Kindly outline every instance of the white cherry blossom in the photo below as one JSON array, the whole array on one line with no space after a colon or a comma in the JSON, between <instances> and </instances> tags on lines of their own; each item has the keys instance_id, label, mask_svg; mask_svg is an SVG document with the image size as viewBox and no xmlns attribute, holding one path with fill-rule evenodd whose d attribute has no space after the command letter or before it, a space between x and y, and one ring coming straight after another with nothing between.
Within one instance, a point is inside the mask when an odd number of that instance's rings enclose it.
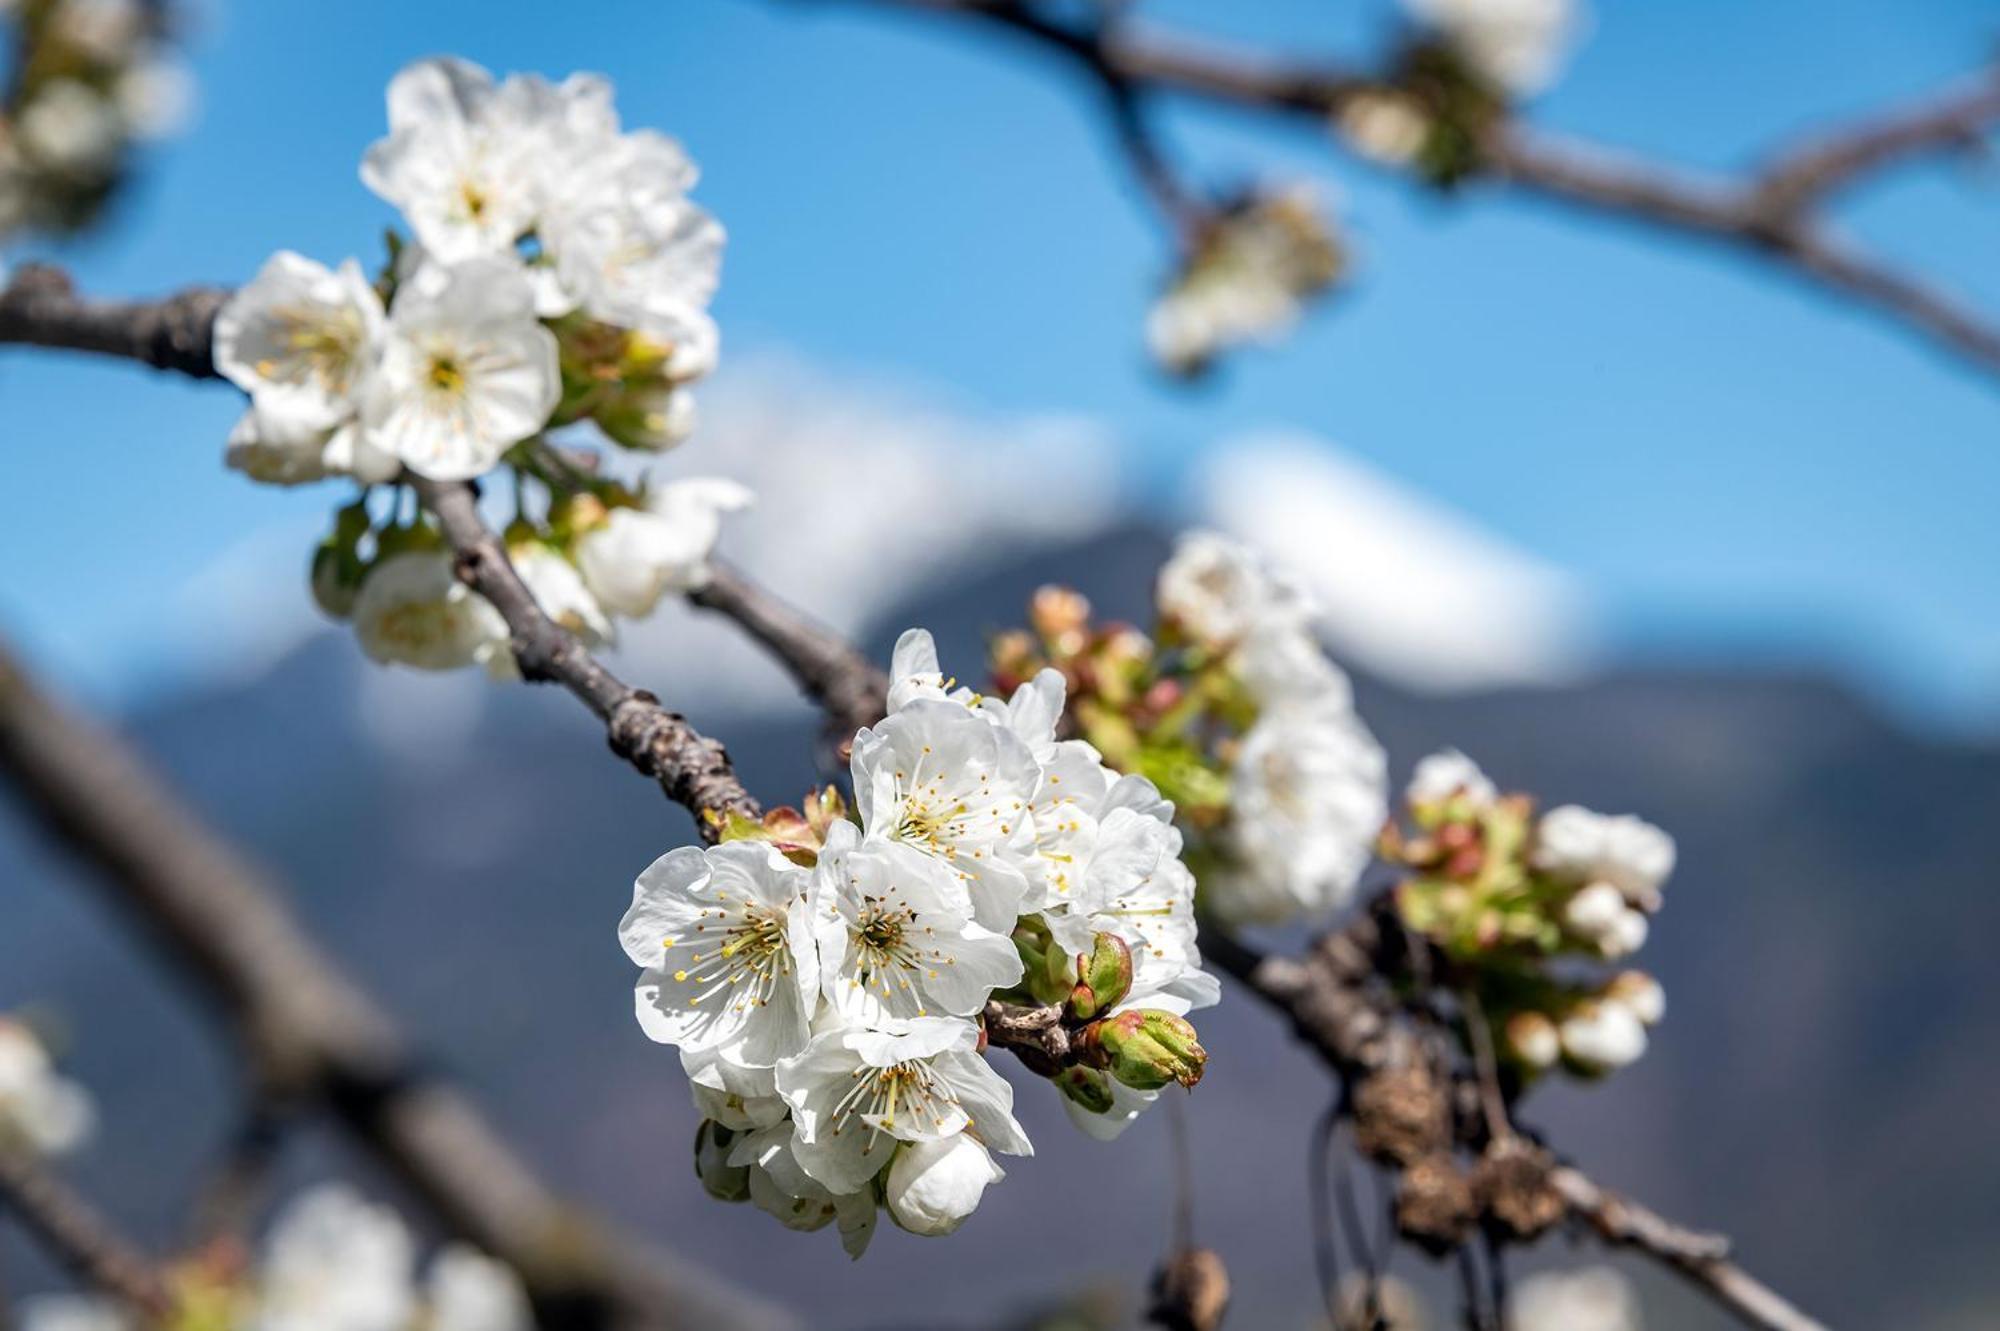
<instances>
[{"instance_id":1,"label":"white cherry blossom","mask_svg":"<svg viewBox=\"0 0 2000 1331\"><path fill-rule=\"evenodd\" d=\"M356 394L380 346L385 318L381 300L355 260L349 259L333 270L292 251L279 251L219 309L214 325L214 359L218 372L249 394L265 427L260 433L294 438L329 430L354 416Z\"/></svg>"},{"instance_id":2,"label":"white cherry blossom","mask_svg":"<svg viewBox=\"0 0 2000 1331\"><path fill-rule=\"evenodd\" d=\"M805 1047L819 990L819 968L812 927L813 873L788 861L767 843L737 840L703 850L685 846L665 854L637 878L632 905L620 925L620 941L629 959L644 969L636 989L636 1011L642 1027L651 1039L698 1052L712 1051L743 1067L769 1067Z\"/></svg>"},{"instance_id":3,"label":"white cherry blossom","mask_svg":"<svg viewBox=\"0 0 2000 1331\"><path fill-rule=\"evenodd\" d=\"M418 473L436 480L464 480L488 471L510 447L543 429L561 393L556 338L536 319L534 289L518 265L499 259L474 259L458 265L425 267L400 286L385 325L381 355L362 389L362 418L373 442Z\"/></svg>"},{"instance_id":4,"label":"white cherry blossom","mask_svg":"<svg viewBox=\"0 0 2000 1331\"><path fill-rule=\"evenodd\" d=\"M446 1245L433 1259L424 1284L428 1318L424 1331L535 1331L534 1319L519 1278L510 1267L463 1244Z\"/></svg>"},{"instance_id":5,"label":"white cherry blossom","mask_svg":"<svg viewBox=\"0 0 2000 1331\"><path fill-rule=\"evenodd\" d=\"M897 841L877 838L861 841L852 823L839 822L831 830L819 858L816 924L823 992L834 1009L847 1019L866 1027L881 1027L898 1020L942 1014L968 1016L980 1010L993 990L1013 985L1021 978L1023 963L1010 938L974 923L966 888L949 868L934 857Z\"/></svg>"},{"instance_id":6,"label":"white cherry blossom","mask_svg":"<svg viewBox=\"0 0 2000 1331\"><path fill-rule=\"evenodd\" d=\"M898 1227L922 1236L943 1236L954 1232L976 1209L987 1187L1006 1176L986 1148L967 1131L946 1138L909 1142L898 1149L885 1183L885 1202Z\"/></svg>"},{"instance_id":7,"label":"white cherry blossom","mask_svg":"<svg viewBox=\"0 0 2000 1331\"><path fill-rule=\"evenodd\" d=\"M1440 804L1455 798L1462 798L1476 808L1488 806L1498 798L1498 791L1492 782L1472 760L1456 749L1444 749L1418 761L1406 790L1406 799L1414 807Z\"/></svg>"},{"instance_id":8,"label":"white cherry blossom","mask_svg":"<svg viewBox=\"0 0 2000 1331\"><path fill-rule=\"evenodd\" d=\"M1533 860L1536 867L1556 877L1579 882L1605 882L1618 889L1630 903L1649 909L1657 905L1658 892L1673 869L1677 852L1671 835L1634 815L1605 815L1571 804L1549 810L1537 824Z\"/></svg>"},{"instance_id":9,"label":"white cherry blossom","mask_svg":"<svg viewBox=\"0 0 2000 1331\"><path fill-rule=\"evenodd\" d=\"M615 642L615 626L588 589L576 566L541 541L529 541L510 548L510 560L544 614L578 639L588 649Z\"/></svg>"},{"instance_id":10,"label":"white cherry blossom","mask_svg":"<svg viewBox=\"0 0 2000 1331\"><path fill-rule=\"evenodd\" d=\"M608 612L634 619L650 614L663 595L697 590L710 580L709 558L720 535L722 516L746 508L755 498L746 486L722 478L692 478L649 488L641 507L613 507L602 524L579 536L574 552L586 586Z\"/></svg>"},{"instance_id":11,"label":"white cherry blossom","mask_svg":"<svg viewBox=\"0 0 2000 1331\"><path fill-rule=\"evenodd\" d=\"M0 1141L18 1141L41 1155L62 1155L78 1147L92 1131L96 1116L94 1103L83 1087L59 1073L41 1039L26 1024L0 1017Z\"/></svg>"},{"instance_id":12,"label":"white cherry blossom","mask_svg":"<svg viewBox=\"0 0 2000 1331\"><path fill-rule=\"evenodd\" d=\"M1310 617L1311 601L1297 585L1273 572L1255 552L1238 542L1213 531L1199 530L1182 533L1172 554L1157 576L1155 596L1160 614L1202 644L1215 649L1229 649L1254 629L1273 623L1300 623Z\"/></svg>"},{"instance_id":13,"label":"white cherry blossom","mask_svg":"<svg viewBox=\"0 0 2000 1331\"><path fill-rule=\"evenodd\" d=\"M494 606L459 582L449 556L440 550L410 550L388 556L370 569L353 606L353 618L358 641L370 659L428 670L447 670L489 661L496 653L509 653L507 627Z\"/></svg>"},{"instance_id":14,"label":"white cherry blossom","mask_svg":"<svg viewBox=\"0 0 2000 1331\"><path fill-rule=\"evenodd\" d=\"M675 141L656 132L636 131L604 144L575 165L560 191L552 192L541 233L564 287L591 317L637 329L674 347L669 366L681 378L705 373L714 365L716 330L705 309L718 284L724 232L712 217L684 196L697 179L694 165Z\"/></svg>"},{"instance_id":15,"label":"white cherry blossom","mask_svg":"<svg viewBox=\"0 0 2000 1331\"><path fill-rule=\"evenodd\" d=\"M417 1310L414 1244L406 1227L391 1209L367 1201L344 1185L328 1183L301 1195L282 1212L268 1237L255 1308L245 1331L405 1331Z\"/></svg>"},{"instance_id":16,"label":"white cherry blossom","mask_svg":"<svg viewBox=\"0 0 2000 1331\"><path fill-rule=\"evenodd\" d=\"M935 857L958 875L969 891L974 919L989 930L1011 930L1022 903L1042 881L1031 805L1040 782L1040 769L1027 745L1009 729L995 724L958 702L918 698L855 737L851 766L854 791L863 826L871 836L895 839Z\"/></svg>"},{"instance_id":17,"label":"white cherry blossom","mask_svg":"<svg viewBox=\"0 0 2000 1331\"><path fill-rule=\"evenodd\" d=\"M1351 897L1386 814L1386 760L1382 750L1356 716L1343 709L1280 709L1265 713L1243 738L1232 771L1232 801L1227 836L1236 861L1228 872L1216 876L1212 888L1213 905L1224 918L1236 923L1279 923L1302 914L1322 914L1339 908Z\"/></svg>"},{"instance_id":18,"label":"white cherry blossom","mask_svg":"<svg viewBox=\"0 0 2000 1331\"><path fill-rule=\"evenodd\" d=\"M1630 1283L1618 1272L1605 1266L1567 1272L1543 1272L1521 1281L1513 1297L1507 1325L1509 1331L1641 1331L1642 1325L1638 1298Z\"/></svg>"},{"instance_id":19,"label":"white cherry blossom","mask_svg":"<svg viewBox=\"0 0 2000 1331\"><path fill-rule=\"evenodd\" d=\"M898 1142L948 1137L970 1128L991 1150L1020 1155L1033 1153L1027 1137L1012 1115L1013 1089L974 1049L977 1035L973 1022L948 1018L922 1018L879 1031L837 1027L817 1035L802 1053L777 1065L776 1086L791 1107L796 1134L791 1150L802 1168L835 1194L858 1191L889 1164Z\"/></svg>"},{"instance_id":20,"label":"white cherry blossom","mask_svg":"<svg viewBox=\"0 0 2000 1331\"><path fill-rule=\"evenodd\" d=\"M845 1251L854 1259L863 1255L873 1235L878 1217L872 1182L837 1194L803 1169L795 1153L796 1142L790 1122L754 1131L733 1146L728 1164L749 1168L749 1191L752 1202L793 1230L812 1231L836 1222Z\"/></svg>"},{"instance_id":21,"label":"white cherry blossom","mask_svg":"<svg viewBox=\"0 0 2000 1331\"><path fill-rule=\"evenodd\" d=\"M732 1131L750 1131L770 1126L786 1119L789 1109L776 1092L774 1071L768 1067L744 1067L730 1061L718 1050L682 1049L681 1058L697 1111Z\"/></svg>"},{"instance_id":22,"label":"white cherry blossom","mask_svg":"<svg viewBox=\"0 0 2000 1331\"><path fill-rule=\"evenodd\" d=\"M533 125L507 112L518 108L497 96L491 74L467 61L441 57L406 66L390 83L387 97L390 134L367 149L360 172L364 184L404 213L426 250L446 263L511 251L517 239L532 226L540 202Z\"/></svg>"},{"instance_id":23,"label":"white cherry blossom","mask_svg":"<svg viewBox=\"0 0 2000 1331\"><path fill-rule=\"evenodd\" d=\"M1628 1065L1643 1055L1647 1046L1645 1026L1636 1013L1624 1003L1608 1001L1590 1001L1579 1006L1558 1024L1563 1052L1580 1065L1595 1071L1612 1071Z\"/></svg>"},{"instance_id":24,"label":"white cherry blossom","mask_svg":"<svg viewBox=\"0 0 2000 1331\"><path fill-rule=\"evenodd\" d=\"M281 485L309 483L338 475L350 476L364 484L381 484L394 479L402 468L400 460L376 447L352 418L330 428L300 427L277 423L253 406L241 416L225 441L225 465L263 483Z\"/></svg>"},{"instance_id":25,"label":"white cherry blossom","mask_svg":"<svg viewBox=\"0 0 2000 1331\"><path fill-rule=\"evenodd\" d=\"M1481 76L1501 90L1517 97L1540 91L1555 77L1582 22L1581 0L1404 0L1404 6L1418 21L1436 30Z\"/></svg>"}]
</instances>

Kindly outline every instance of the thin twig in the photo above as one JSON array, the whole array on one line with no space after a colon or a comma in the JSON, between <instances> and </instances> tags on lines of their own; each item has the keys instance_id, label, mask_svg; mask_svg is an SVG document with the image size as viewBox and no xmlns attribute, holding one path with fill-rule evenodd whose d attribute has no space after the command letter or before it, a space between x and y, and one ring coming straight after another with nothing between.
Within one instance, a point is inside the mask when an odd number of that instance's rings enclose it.
<instances>
[{"instance_id":1,"label":"thin twig","mask_svg":"<svg viewBox=\"0 0 2000 1331\"><path fill-rule=\"evenodd\" d=\"M1679 1226L1640 1204L1604 1189L1571 1165L1554 1169L1549 1181L1574 1214L1586 1220L1603 1241L1613 1246L1630 1248L1665 1263L1694 1282L1718 1302L1753 1325L1772 1331L1827 1331L1821 1323L1805 1315L1730 1260L1728 1240Z\"/></svg>"},{"instance_id":2,"label":"thin twig","mask_svg":"<svg viewBox=\"0 0 2000 1331\"><path fill-rule=\"evenodd\" d=\"M1332 1325L1344 1331L1344 1313L1341 1297L1342 1274L1332 1203L1332 1148L1344 1111L1343 1098L1337 1095L1316 1122L1309 1142L1307 1183L1315 1268L1320 1282L1323 1303Z\"/></svg>"},{"instance_id":3,"label":"thin twig","mask_svg":"<svg viewBox=\"0 0 2000 1331\"><path fill-rule=\"evenodd\" d=\"M119 1299L151 1323L161 1322L174 1310L171 1293L152 1261L38 1157L14 1142L0 1140L0 1205L12 1210L61 1263L84 1282Z\"/></svg>"}]
</instances>

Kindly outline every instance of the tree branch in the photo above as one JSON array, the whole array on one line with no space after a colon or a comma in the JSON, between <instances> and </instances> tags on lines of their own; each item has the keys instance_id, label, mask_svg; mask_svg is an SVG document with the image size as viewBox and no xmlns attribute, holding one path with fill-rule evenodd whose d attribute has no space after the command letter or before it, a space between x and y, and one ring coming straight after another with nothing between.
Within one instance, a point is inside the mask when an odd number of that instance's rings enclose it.
<instances>
[{"instance_id":1,"label":"tree branch","mask_svg":"<svg viewBox=\"0 0 2000 1331\"><path fill-rule=\"evenodd\" d=\"M356 1139L430 1205L453 1231L517 1268L528 1282L544 1329L659 1331L716 1327L762 1331L791 1325L785 1317L673 1257L602 1229L556 1196L468 1101L423 1066L389 1018L311 939L283 906L276 885L177 802L125 744L47 699L10 657L0 650L0 771L58 840L95 869L113 904L134 919L177 960L220 1010L265 1076L325 1104Z\"/></svg>"},{"instance_id":2,"label":"tree branch","mask_svg":"<svg viewBox=\"0 0 2000 1331\"><path fill-rule=\"evenodd\" d=\"M715 563L708 584L688 595L689 602L731 619L786 667L801 691L818 704L845 738L883 718L889 681L887 675L854 646L769 593L729 565Z\"/></svg>"},{"instance_id":3,"label":"tree branch","mask_svg":"<svg viewBox=\"0 0 2000 1331\"><path fill-rule=\"evenodd\" d=\"M1200 942L1202 953L1259 998L1287 1016L1300 1039L1316 1050L1359 1100L1358 1084L1367 1078L1414 1065L1422 1057L1416 1042L1402 1033L1406 1025L1395 999L1377 984L1382 976L1397 974L1401 964L1393 959L1397 944L1384 928L1393 908L1386 893L1342 929L1321 936L1301 961L1264 956L1226 934L1204 929ZM1571 1165L1550 1170L1547 1180L1570 1213L1587 1223L1607 1244L1630 1248L1677 1271L1747 1324L1770 1331L1826 1331L1823 1327L1727 1258L1727 1240L1682 1228L1638 1204L1607 1192Z\"/></svg>"},{"instance_id":4,"label":"tree branch","mask_svg":"<svg viewBox=\"0 0 2000 1331\"><path fill-rule=\"evenodd\" d=\"M599 662L569 633L546 616L512 565L500 540L478 513L476 492L470 484L438 482L410 474L406 478L438 521L454 554L459 578L493 604L510 629L513 650L524 679L559 683L604 722L611 748L640 771L658 781L668 796L694 814L703 839L715 841L729 815L759 819L762 809L737 778L722 744L701 735L680 715L664 708L653 694L623 683Z\"/></svg>"},{"instance_id":5,"label":"tree branch","mask_svg":"<svg viewBox=\"0 0 2000 1331\"><path fill-rule=\"evenodd\" d=\"M0 342L91 352L131 360L198 378L220 378L212 359L212 320L230 293L216 287L194 287L157 301L121 302L90 301L77 296L67 275L51 266L24 265L0 291Z\"/></svg>"},{"instance_id":6,"label":"tree branch","mask_svg":"<svg viewBox=\"0 0 2000 1331\"><path fill-rule=\"evenodd\" d=\"M39 1158L16 1144L0 1141L0 1206L14 1211L24 1223L73 1274L89 1285L112 1295L153 1323L165 1319L173 1310L173 1298L153 1263Z\"/></svg>"},{"instance_id":7,"label":"tree branch","mask_svg":"<svg viewBox=\"0 0 2000 1331\"><path fill-rule=\"evenodd\" d=\"M1773 158L1768 167L1739 179L1705 179L1588 144L1533 132L1509 117L1482 143L1481 178L1576 208L1748 249L1796 276L1918 332L1988 374L2000 378L2000 321L1836 239L1809 212L1838 190L1906 160L1981 144L2000 122L2000 64L1945 95L1877 113ZM870 0L874 4L983 22L1088 70L1092 78L1131 93L1171 93L1237 108L1309 120L1318 132L1357 96L1380 91L1382 81L1334 66L1229 50L1217 43L1136 30L1119 18L1088 39L1040 15L1027 0ZM1121 124L1120 141L1130 148L1130 134Z\"/></svg>"}]
</instances>

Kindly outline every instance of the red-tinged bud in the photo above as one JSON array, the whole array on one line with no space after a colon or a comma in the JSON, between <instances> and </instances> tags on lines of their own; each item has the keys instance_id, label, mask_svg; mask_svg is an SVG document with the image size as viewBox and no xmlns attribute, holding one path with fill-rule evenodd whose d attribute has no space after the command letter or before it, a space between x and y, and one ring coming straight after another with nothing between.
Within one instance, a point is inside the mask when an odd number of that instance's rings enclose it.
<instances>
[{"instance_id":1,"label":"red-tinged bud","mask_svg":"<svg viewBox=\"0 0 2000 1331\"><path fill-rule=\"evenodd\" d=\"M1071 1016L1078 1020L1088 1021L1116 1006L1129 993L1133 976L1133 963L1130 949L1123 939L1108 933L1096 933L1092 953L1078 957L1076 965L1077 981L1067 1000Z\"/></svg>"},{"instance_id":2,"label":"red-tinged bud","mask_svg":"<svg viewBox=\"0 0 2000 1331\"><path fill-rule=\"evenodd\" d=\"M1141 1009L1093 1022L1079 1033L1078 1042L1087 1064L1105 1070L1125 1086L1140 1090L1157 1090L1172 1082L1190 1089L1201 1080L1207 1059L1193 1026L1182 1018L1160 1010Z\"/></svg>"},{"instance_id":3,"label":"red-tinged bud","mask_svg":"<svg viewBox=\"0 0 2000 1331\"><path fill-rule=\"evenodd\" d=\"M1108 1113L1114 1104L1113 1092L1104 1073L1090 1068L1070 1067L1062 1072L1055 1080L1058 1087L1065 1097L1086 1111L1097 1114Z\"/></svg>"},{"instance_id":4,"label":"red-tinged bud","mask_svg":"<svg viewBox=\"0 0 2000 1331\"><path fill-rule=\"evenodd\" d=\"M1036 633L1050 641L1077 636L1088 625L1091 609L1088 599L1073 589L1049 583L1037 589L1030 602L1029 620Z\"/></svg>"}]
</instances>

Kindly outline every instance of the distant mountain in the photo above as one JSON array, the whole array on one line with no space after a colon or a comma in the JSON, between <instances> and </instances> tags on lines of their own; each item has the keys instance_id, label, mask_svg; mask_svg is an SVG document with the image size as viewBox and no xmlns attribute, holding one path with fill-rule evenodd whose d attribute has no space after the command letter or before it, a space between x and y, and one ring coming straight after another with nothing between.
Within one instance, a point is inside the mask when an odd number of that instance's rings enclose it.
<instances>
[{"instance_id":1,"label":"distant mountain","mask_svg":"<svg viewBox=\"0 0 2000 1331\"><path fill-rule=\"evenodd\" d=\"M1955 1329L1994 1325L2000 1304L2000 1156L1992 1126L2000 1095L2000 892L1991 816L2000 806L2000 751L1914 738L1822 678L1628 669L1576 687L1423 698L1358 680L1362 708L1402 773L1431 747L1464 747L1506 784L1652 817L1679 837L1682 860L1644 959L1666 982L1671 1012L1645 1061L1599 1089L1553 1089L1528 1114L1606 1182L1631 1188L1671 1215L1732 1232L1746 1261L1836 1326ZM420 699L471 690L487 702L420 756L358 723L397 696L342 637L324 635L251 684L163 699L128 720L131 731L213 819L290 876L314 933L377 989L561 1182L736 1278L790 1300L828 1328L934 1323L943 1307L1003 1308L1084 1284L1136 1288L1167 1234L1163 1116L1105 1148L1080 1139L1043 1088L1023 1082L1023 1112L1041 1155L1018 1164L957 1242L930 1243L886 1230L862 1266L850 1266L830 1235L792 1236L761 1214L708 1202L687 1170L694 1118L673 1056L646 1043L629 1018L631 974L612 937L635 871L691 833L687 818L613 761L581 711L547 690L495 690L474 677L423 684ZM228 1126L234 1090L203 1017L24 828L0 816L0 1006L40 998L64 1013L75 1036L75 1066L103 1097L106 1124L80 1172L128 1220L165 1242ZM1265 1014L1233 994L1201 1023L1215 1063L1188 1108L1199 1159L1198 1227L1232 1264L1241 1329L1309 1327L1313 1305L1303 1175L1307 1132L1330 1087ZM1017 553L979 576L930 590L865 636L883 654L901 626L925 623L964 669L1041 581L1067 575L1107 614L1142 617L1164 539L1128 529L1079 545ZM795 798L817 776L812 715L732 716L674 692L671 654L646 660L642 679L725 739L752 787L774 800ZM1723 1325L1679 1287L1648 1279L1655 1329ZM1431 1281L1424 1263L1404 1255L1398 1270Z\"/></svg>"}]
</instances>

